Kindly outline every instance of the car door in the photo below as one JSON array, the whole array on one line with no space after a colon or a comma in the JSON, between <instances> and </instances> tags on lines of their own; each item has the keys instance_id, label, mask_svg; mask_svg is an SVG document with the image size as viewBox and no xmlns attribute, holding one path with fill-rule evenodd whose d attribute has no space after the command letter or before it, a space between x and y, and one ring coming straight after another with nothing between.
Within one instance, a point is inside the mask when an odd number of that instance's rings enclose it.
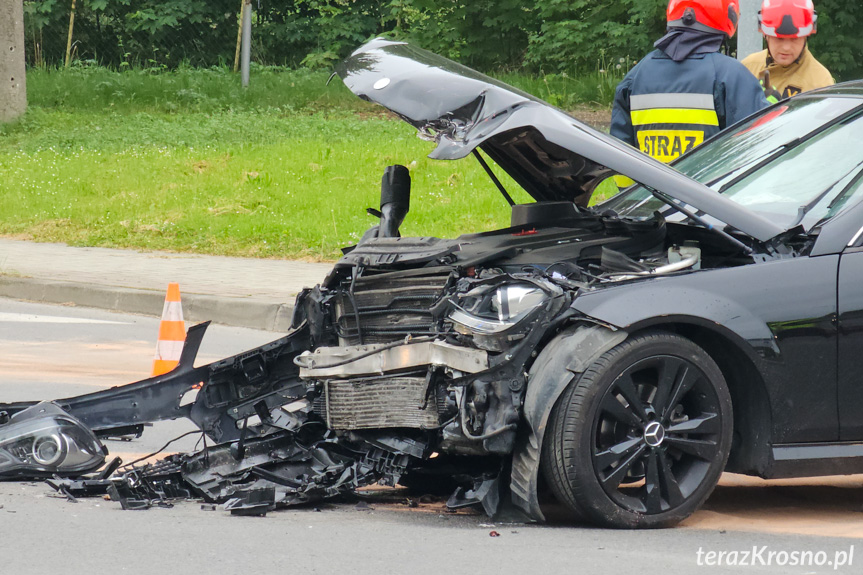
<instances>
[{"instance_id":1,"label":"car door","mask_svg":"<svg viewBox=\"0 0 863 575\"><path fill-rule=\"evenodd\" d=\"M840 441L863 441L863 201L863 171L855 177L845 196L848 204L855 203L825 225L813 250L816 255L820 252L841 252L837 281L837 324L838 329L837 348L837 387L838 413L840 424Z\"/></svg>"},{"instance_id":2,"label":"car door","mask_svg":"<svg viewBox=\"0 0 863 575\"><path fill-rule=\"evenodd\" d=\"M840 259L837 290L838 294L838 408L840 424L840 441L856 441L863 440L863 228L860 228L844 250Z\"/></svg>"}]
</instances>

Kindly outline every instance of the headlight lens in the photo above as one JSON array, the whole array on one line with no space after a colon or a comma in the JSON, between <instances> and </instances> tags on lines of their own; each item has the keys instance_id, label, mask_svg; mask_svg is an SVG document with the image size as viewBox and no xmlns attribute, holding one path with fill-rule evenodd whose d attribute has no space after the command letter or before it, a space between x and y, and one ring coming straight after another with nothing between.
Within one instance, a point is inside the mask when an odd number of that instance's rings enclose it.
<instances>
[{"instance_id":1,"label":"headlight lens","mask_svg":"<svg viewBox=\"0 0 863 575\"><path fill-rule=\"evenodd\" d=\"M545 293L537 287L520 285L514 285L500 287L495 293L491 303L492 311L496 312L498 321L504 321L513 320L522 316L542 303L546 298Z\"/></svg>"},{"instance_id":2,"label":"headlight lens","mask_svg":"<svg viewBox=\"0 0 863 575\"><path fill-rule=\"evenodd\" d=\"M91 431L75 418L51 402L42 402L17 413L5 424L0 426L0 478L50 476L54 475L73 476L93 471L103 464L105 455L103 446Z\"/></svg>"},{"instance_id":3,"label":"headlight lens","mask_svg":"<svg viewBox=\"0 0 863 575\"><path fill-rule=\"evenodd\" d=\"M453 310L449 317L463 333L496 334L507 330L515 325L534 309L542 304L548 297L544 291L537 287L529 284L515 284L502 286L493 291L474 296L467 295L462 301L462 305Z\"/></svg>"}]
</instances>

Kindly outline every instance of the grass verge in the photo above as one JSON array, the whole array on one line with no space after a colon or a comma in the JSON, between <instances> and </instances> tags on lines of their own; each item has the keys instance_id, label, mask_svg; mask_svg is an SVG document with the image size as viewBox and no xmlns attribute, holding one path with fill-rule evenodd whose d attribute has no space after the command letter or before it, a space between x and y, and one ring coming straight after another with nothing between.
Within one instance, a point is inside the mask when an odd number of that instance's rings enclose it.
<instances>
[{"instance_id":1,"label":"grass verge","mask_svg":"<svg viewBox=\"0 0 863 575\"><path fill-rule=\"evenodd\" d=\"M338 257L340 247L354 243L374 221L364 210L378 205L381 173L386 165L398 163L410 166L414 185L410 213L402 229L404 234L449 237L507 226L510 210L485 173L472 159L453 162L428 160L433 145L418 139L410 125L390 119L349 93L337 79L326 89L323 74L290 73L253 77L253 90L242 92L235 76L205 70L155 76L97 70L66 74L38 72L28 76L32 108L20 122L0 127L0 233L43 241L61 241L76 245L153 249L229 255L330 260ZM504 184L520 203L531 199L498 169Z\"/></svg>"}]
</instances>

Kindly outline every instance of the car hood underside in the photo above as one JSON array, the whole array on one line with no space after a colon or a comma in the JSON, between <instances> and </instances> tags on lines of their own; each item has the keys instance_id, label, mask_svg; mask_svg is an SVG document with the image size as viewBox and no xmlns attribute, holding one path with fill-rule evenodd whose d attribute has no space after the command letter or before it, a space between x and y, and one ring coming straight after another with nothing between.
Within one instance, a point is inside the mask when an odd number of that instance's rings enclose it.
<instances>
[{"instance_id":1,"label":"car hood underside","mask_svg":"<svg viewBox=\"0 0 863 575\"><path fill-rule=\"evenodd\" d=\"M613 173L620 173L698 209L763 242L783 232L782 228L669 167L654 160L612 137L594 130L541 100L449 60L405 43L376 39L359 48L338 67L336 72L350 89L361 98L382 105L419 130L421 136L435 141L437 145L429 156L434 159L460 159L479 148L487 154L537 201L571 201L585 206L596 185Z\"/></svg>"}]
</instances>

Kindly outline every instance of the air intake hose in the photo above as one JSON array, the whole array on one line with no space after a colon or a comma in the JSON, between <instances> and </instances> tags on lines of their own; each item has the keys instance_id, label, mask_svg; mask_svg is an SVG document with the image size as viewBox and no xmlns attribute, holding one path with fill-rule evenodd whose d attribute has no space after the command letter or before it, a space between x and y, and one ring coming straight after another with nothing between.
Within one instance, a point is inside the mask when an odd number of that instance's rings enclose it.
<instances>
[{"instance_id":1,"label":"air intake hose","mask_svg":"<svg viewBox=\"0 0 863 575\"><path fill-rule=\"evenodd\" d=\"M386 168L382 179L380 208L381 218L378 237L400 237L399 228L409 210L411 178L408 168L402 165L393 165Z\"/></svg>"}]
</instances>

